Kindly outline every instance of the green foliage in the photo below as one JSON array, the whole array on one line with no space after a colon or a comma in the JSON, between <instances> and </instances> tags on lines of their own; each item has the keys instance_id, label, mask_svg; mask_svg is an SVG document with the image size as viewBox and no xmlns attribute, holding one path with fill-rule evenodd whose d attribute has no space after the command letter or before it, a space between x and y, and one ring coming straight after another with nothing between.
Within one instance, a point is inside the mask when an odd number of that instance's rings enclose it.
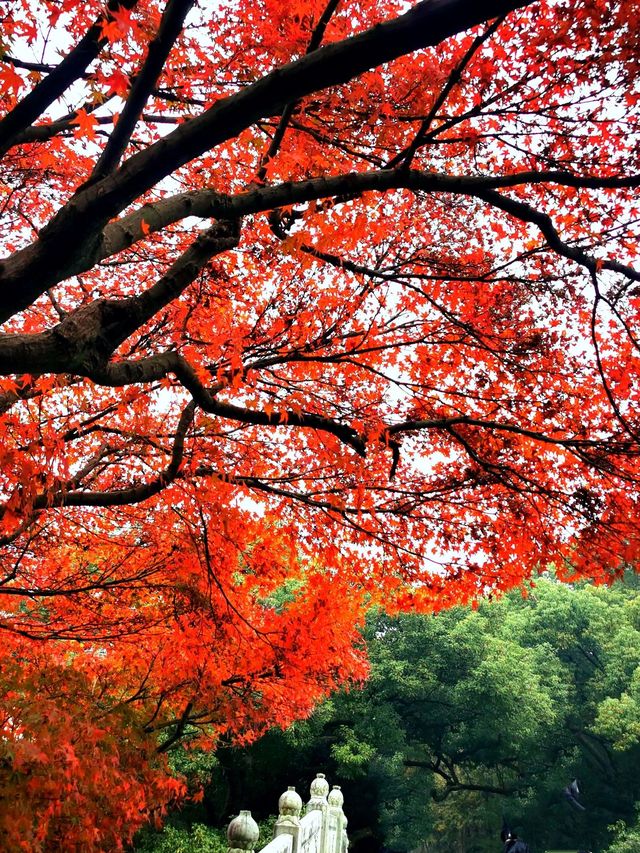
<instances>
[{"instance_id":1,"label":"green foliage","mask_svg":"<svg viewBox=\"0 0 640 853\"><path fill-rule=\"evenodd\" d=\"M187 778L191 784L192 791L196 787L209 783L219 764L218 760L213 752L197 749L177 749L170 753L170 767L176 775Z\"/></svg>"},{"instance_id":2,"label":"green foliage","mask_svg":"<svg viewBox=\"0 0 640 853\"><path fill-rule=\"evenodd\" d=\"M640 741L640 666L633 673L628 688L617 697L606 698L600 705L594 728L599 733L610 740L614 749L618 751L624 751L631 748Z\"/></svg>"},{"instance_id":3,"label":"green foliage","mask_svg":"<svg viewBox=\"0 0 640 853\"><path fill-rule=\"evenodd\" d=\"M347 728L344 731L343 738L340 742L333 745L331 751L334 758L338 764L347 771L349 775L357 775L359 770L363 772L376 755L376 751L373 745L357 738L351 730Z\"/></svg>"},{"instance_id":4,"label":"green foliage","mask_svg":"<svg viewBox=\"0 0 640 853\"><path fill-rule=\"evenodd\" d=\"M227 801L232 809L249 807L258 819L273 810L281 792L292 783L305 798L309 783L318 769L343 786L353 853L381 848L403 852L427 843L429 852L493 853L499 846L498 834L503 814L538 851L556 849L601 851L615 837L608 853L639 853L638 828L633 828L635 800L640 800L640 594L636 584L620 584L610 589L584 585L573 587L542 577L526 598L516 594L480 606L478 610L459 607L431 617L371 613L365 632L371 663L371 677L362 689L336 695L309 718L284 731L274 730L247 750L219 750L204 804ZM573 777L579 777L586 813L571 810L561 791ZM204 770L193 755L194 769L182 764L175 768L188 776Z\"/></svg>"},{"instance_id":5,"label":"green foliage","mask_svg":"<svg viewBox=\"0 0 640 853\"><path fill-rule=\"evenodd\" d=\"M169 825L160 832L155 832L147 830L139 835L135 849L137 853L226 853L227 845L225 836L222 831L197 823L188 828Z\"/></svg>"},{"instance_id":6,"label":"green foliage","mask_svg":"<svg viewBox=\"0 0 640 853\"><path fill-rule=\"evenodd\" d=\"M610 828L614 831L614 838L611 844L603 853L637 853L640 849L640 805L637 811L635 823L629 827L622 821L618 822Z\"/></svg>"},{"instance_id":7,"label":"green foliage","mask_svg":"<svg viewBox=\"0 0 640 853\"><path fill-rule=\"evenodd\" d=\"M226 853L228 846L226 835L226 828L215 828L199 822L187 823L184 814L177 813L173 817L173 821L158 831L150 827L138 834L135 846L136 853ZM276 816L274 815L259 823L260 835L255 849L260 849L272 839Z\"/></svg>"}]
</instances>

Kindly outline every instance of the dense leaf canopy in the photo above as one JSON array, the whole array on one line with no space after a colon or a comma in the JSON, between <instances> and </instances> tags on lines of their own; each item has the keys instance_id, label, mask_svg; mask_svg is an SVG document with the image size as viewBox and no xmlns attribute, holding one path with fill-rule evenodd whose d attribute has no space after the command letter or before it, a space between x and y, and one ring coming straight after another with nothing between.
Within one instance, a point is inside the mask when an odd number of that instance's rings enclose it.
<instances>
[{"instance_id":1,"label":"dense leaf canopy","mask_svg":"<svg viewBox=\"0 0 640 853\"><path fill-rule=\"evenodd\" d=\"M561 574L610 579L638 557L639 450L637 188L640 183L638 1L426 0L409 9L403 0L376 2L200 0L20 0L0 8L0 245L0 529L3 656L24 665L18 688L7 674L2 747L8 754L40 736L30 713L35 697L64 716L79 691L87 724L112 727L125 708L134 728L167 749L195 724L205 737L252 737L270 721L289 722L342 680L365 672L353 638L365 601L384 600L389 607L437 608L514 586L541 564L553 560ZM51 770L37 749L11 782L34 790L14 802L36 804ZM157 803L151 799L111 826L115 836ZM77 796L93 799L84 764ZM42 810L36 843L47 845L47 823ZM77 823L57 821L74 842ZM64 725L68 744L83 736Z\"/></svg>"}]
</instances>

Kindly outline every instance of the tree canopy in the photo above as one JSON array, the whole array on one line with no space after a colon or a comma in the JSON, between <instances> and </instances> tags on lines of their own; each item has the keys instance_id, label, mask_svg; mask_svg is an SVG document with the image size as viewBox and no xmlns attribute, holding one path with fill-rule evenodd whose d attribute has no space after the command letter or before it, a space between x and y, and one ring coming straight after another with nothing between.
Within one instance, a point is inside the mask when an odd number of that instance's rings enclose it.
<instances>
[{"instance_id":1,"label":"tree canopy","mask_svg":"<svg viewBox=\"0 0 640 853\"><path fill-rule=\"evenodd\" d=\"M26 846L113 845L178 791L166 775L162 756L194 726L210 744L222 737L250 740L274 720L286 725L347 678L361 679L366 669L355 629L372 600L394 608L437 609L512 587L552 560L562 576L610 580L639 557L639 452L637 189L640 182L637 0L507 0L341 1L225 0L21 0L0 8L0 443L0 622L3 646L1 755L17 816L2 826L12 845L19 824ZM132 780L153 777L130 810L97 828L71 816L94 800L91 773L127 773L127 751L110 740L127 720ZM79 757L92 737L101 745L94 766ZM49 745L55 730L67 759L53 763ZM101 785L102 796L120 798L116 783ZM63 777L75 797L59 797Z\"/></svg>"}]
</instances>

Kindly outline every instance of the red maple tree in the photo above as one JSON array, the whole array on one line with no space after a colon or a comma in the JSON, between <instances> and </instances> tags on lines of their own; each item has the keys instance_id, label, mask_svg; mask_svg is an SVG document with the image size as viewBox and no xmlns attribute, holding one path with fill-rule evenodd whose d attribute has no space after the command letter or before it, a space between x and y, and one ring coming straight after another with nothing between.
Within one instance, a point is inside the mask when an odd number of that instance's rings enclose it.
<instances>
[{"instance_id":1,"label":"red maple tree","mask_svg":"<svg viewBox=\"0 0 640 853\"><path fill-rule=\"evenodd\" d=\"M165 753L187 735L213 745L220 736L249 740L270 725L289 723L343 681L365 673L356 629L367 604L430 610L512 587L551 562L562 576L610 579L638 558L640 446L638 233L640 1L425 0L408 10L404 2L244 0L108 0L22 0L0 8L0 243L0 461L0 621L5 665L0 675L0 837L7 849L114 849L183 790L167 773Z\"/></svg>"}]
</instances>

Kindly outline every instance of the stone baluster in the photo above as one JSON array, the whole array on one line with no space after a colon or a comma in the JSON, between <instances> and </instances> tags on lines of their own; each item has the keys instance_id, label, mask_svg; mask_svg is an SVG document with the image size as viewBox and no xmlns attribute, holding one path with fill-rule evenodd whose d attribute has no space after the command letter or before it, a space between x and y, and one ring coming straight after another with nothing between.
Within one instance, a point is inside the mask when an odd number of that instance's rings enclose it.
<instances>
[{"instance_id":1,"label":"stone baluster","mask_svg":"<svg viewBox=\"0 0 640 853\"><path fill-rule=\"evenodd\" d=\"M253 818L249 810L241 810L238 816L231 821L227 829L228 853L254 853L256 844L259 837L259 827Z\"/></svg>"},{"instance_id":2,"label":"stone baluster","mask_svg":"<svg viewBox=\"0 0 640 853\"><path fill-rule=\"evenodd\" d=\"M279 811L279 816L274 828L274 838L284 834L288 834L292 836L292 853L298 853L299 846L300 824L300 817L303 803L301 798L293 786L289 786L287 790L280 796L278 805Z\"/></svg>"},{"instance_id":3,"label":"stone baluster","mask_svg":"<svg viewBox=\"0 0 640 853\"><path fill-rule=\"evenodd\" d=\"M327 797L329 790L329 785L323 773L317 773L315 778L310 785L310 797L305 810L307 814L316 811L320 811L322 820L319 847L319 853L328 853L327 849L328 831L327 823L328 811L328 804Z\"/></svg>"},{"instance_id":4,"label":"stone baluster","mask_svg":"<svg viewBox=\"0 0 640 853\"><path fill-rule=\"evenodd\" d=\"M345 825L347 821L342 808L344 801L344 797L339 786L334 785L328 796L328 834L327 849L326 853L346 853L343 849L346 832Z\"/></svg>"},{"instance_id":5,"label":"stone baluster","mask_svg":"<svg viewBox=\"0 0 640 853\"><path fill-rule=\"evenodd\" d=\"M310 785L310 798L307 804L305 811L307 813L315 810L326 811L327 805L327 797L329 790L329 784L326 780L324 773L317 773L315 778Z\"/></svg>"},{"instance_id":6,"label":"stone baluster","mask_svg":"<svg viewBox=\"0 0 640 853\"><path fill-rule=\"evenodd\" d=\"M329 813L335 814L336 828L335 853L347 853L348 848L347 823L348 822L343 810L344 798L340 786L334 785L328 796Z\"/></svg>"},{"instance_id":7,"label":"stone baluster","mask_svg":"<svg viewBox=\"0 0 640 853\"><path fill-rule=\"evenodd\" d=\"M348 853L349 844L347 827L348 821L347 817L343 813L343 823L341 845L340 849L340 853Z\"/></svg>"}]
</instances>

